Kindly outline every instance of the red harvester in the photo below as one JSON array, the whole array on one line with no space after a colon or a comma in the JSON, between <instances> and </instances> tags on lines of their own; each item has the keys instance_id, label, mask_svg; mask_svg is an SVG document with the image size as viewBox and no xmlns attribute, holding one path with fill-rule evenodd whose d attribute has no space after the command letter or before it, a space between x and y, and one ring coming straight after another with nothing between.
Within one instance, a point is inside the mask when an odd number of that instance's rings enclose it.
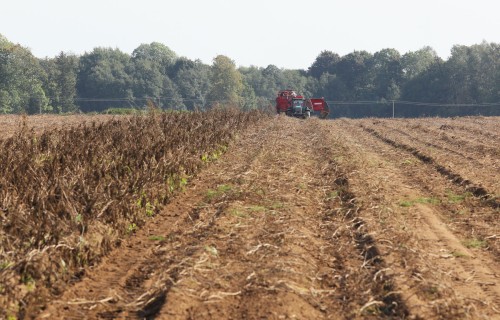
<instances>
[{"instance_id":1,"label":"red harvester","mask_svg":"<svg viewBox=\"0 0 500 320\"><path fill-rule=\"evenodd\" d=\"M289 116L304 118L304 119L310 117L311 113L315 112L319 112L319 117L323 119L327 118L329 113L329 107L327 103L324 98L314 98L306 99L301 95L297 95L295 91L288 89L279 92L276 101L276 110L278 114L284 113Z\"/></svg>"}]
</instances>

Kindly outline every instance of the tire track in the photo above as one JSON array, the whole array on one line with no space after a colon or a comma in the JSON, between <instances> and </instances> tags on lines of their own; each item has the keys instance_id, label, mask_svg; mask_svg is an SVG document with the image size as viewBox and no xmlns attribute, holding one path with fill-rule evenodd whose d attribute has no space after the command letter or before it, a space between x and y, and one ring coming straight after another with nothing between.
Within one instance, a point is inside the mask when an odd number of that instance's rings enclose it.
<instances>
[{"instance_id":1,"label":"tire track","mask_svg":"<svg viewBox=\"0 0 500 320\"><path fill-rule=\"evenodd\" d=\"M321 138L321 132L309 135L307 140L301 139L304 132L312 132L316 123L286 118L280 118L271 134L272 138L255 164L243 178L232 175L225 183L232 181L241 181L239 187L249 193L231 202L211 234L204 240L203 247L217 248L217 255L199 251L191 267L186 269L172 291L158 318L197 318L214 319L229 318L248 319L292 317L321 319L326 318L364 318L372 314L379 318L404 318L407 313L404 304L392 290L390 277L382 269L381 257L373 256L376 251L374 241L364 230L359 219L347 222L346 213L355 210L352 199L347 199L348 186L342 178L336 182L339 172L335 163L323 160L332 155L314 143ZM328 197L335 192L342 196Z\"/></svg>"},{"instance_id":2,"label":"tire track","mask_svg":"<svg viewBox=\"0 0 500 320\"><path fill-rule=\"evenodd\" d=\"M382 121L384 129L388 129L400 135L408 138L409 140L418 142L426 146L439 150L441 150L449 154L453 154L461 158L474 162L479 165L483 165L479 160L468 155L473 151L477 151L479 145L469 146L470 141L461 139L451 140L446 136L435 134L434 139L437 137L442 141L444 145L441 145L434 142L429 142L425 135L429 134L429 130L418 127L419 131L413 130L407 126L407 131L393 127L393 123L388 121ZM484 151L491 155L496 156L498 153L496 149L490 148L484 148L482 145ZM446 145L452 145L455 147L459 147L459 151L450 148ZM406 132L410 130L411 133ZM466 152L464 154L464 148Z\"/></svg>"},{"instance_id":3,"label":"tire track","mask_svg":"<svg viewBox=\"0 0 500 320\"><path fill-rule=\"evenodd\" d=\"M433 166L438 173L447 178L457 185L463 187L466 191L470 192L475 196L485 201L490 206L495 209L500 208L500 203L495 196L483 187L469 180L464 178L460 175L445 167L436 162L434 158L421 152L420 150L406 144L397 142L384 136L379 132L372 128L367 127L361 124L361 128L383 142L396 148L409 152L418 159L427 164Z\"/></svg>"},{"instance_id":4,"label":"tire track","mask_svg":"<svg viewBox=\"0 0 500 320\"><path fill-rule=\"evenodd\" d=\"M500 243L496 235L498 232L498 221L497 217L499 206L499 201L497 196L493 195L486 189L464 178L460 175L441 165L433 158L428 156L412 146L409 146L389 139L375 130L375 134L362 128L380 141L391 147L401 151L407 153L426 164L429 169L427 173L424 173L419 170L411 170L407 172L409 176L412 176L426 193L432 193L431 199L438 197L443 197L443 188L436 190L429 183L420 177L432 176L432 171L437 173L453 185L444 189L452 190L457 187L450 195L453 200L453 193L458 194L465 192L470 194L478 201L466 201L470 203L464 208L458 208L450 204L445 204L451 200L445 199L440 203L448 211L452 211L446 214L447 218L456 221L455 226L459 223L461 223L460 229L464 235L465 241L473 240L479 238L488 243L489 251L493 253L494 257L498 260L500 249ZM463 210L475 212L474 216L468 219L464 218L461 222L458 218ZM443 180L434 182L439 186L443 184ZM465 199L466 195L462 197L458 199Z\"/></svg>"},{"instance_id":5,"label":"tire track","mask_svg":"<svg viewBox=\"0 0 500 320\"><path fill-rule=\"evenodd\" d=\"M411 310L398 292L397 285L394 278L386 271L390 269L379 249L376 239L372 234L370 228L363 218L363 207L357 203L357 196L351 189L349 180L349 176L342 164L333 160L329 160L328 169L324 172L330 176L342 206L340 210L335 215L327 214L326 219L330 219L335 221L339 224L344 224L349 232L350 241L354 243L356 248L363 259L362 268L369 270L369 278L372 282L373 297L360 308L364 311L367 308L376 308L381 316L400 318L406 318L411 314ZM340 149L338 144L332 142L328 139L321 138L314 141L318 145L324 145L320 153L316 150L318 159L334 159L340 154L344 154L344 150ZM329 132L324 129L326 123L315 123L311 130L319 130L321 137L329 137ZM330 230L335 235L340 229ZM339 238L332 241L338 242ZM348 290L345 294L349 294Z\"/></svg>"},{"instance_id":6,"label":"tire track","mask_svg":"<svg viewBox=\"0 0 500 320\"><path fill-rule=\"evenodd\" d=\"M300 214L304 209L296 205L297 198L307 201L302 195L294 195L291 191L300 181L296 181L296 175L307 162L300 158L304 163L295 164L291 159L299 156L290 154L294 148L294 142L286 141L295 134L280 121L294 121L286 117L278 120L267 134L271 139L263 141L265 150L250 169L242 175L234 175L228 172L224 184L237 184L237 188L248 191L246 195L230 202L223 218L219 220L213 233L206 237L203 247L216 248L218 255L200 252L191 268L186 271L159 317L172 318L180 318L201 317L209 319L234 318L251 319L295 312L307 317L321 317L321 307L335 313L305 291L306 283L311 283L303 275L315 275L313 265L305 261L315 261L315 258L303 250L303 241L313 245L309 236L310 229L308 218ZM304 225L298 228L296 220L302 221ZM280 178L275 174L287 170ZM296 236L296 232L304 235L299 240ZM295 126L294 122L286 122L289 126ZM284 192L276 193L280 187ZM294 305L300 305L299 309Z\"/></svg>"},{"instance_id":7,"label":"tire track","mask_svg":"<svg viewBox=\"0 0 500 320\"><path fill-rule=\"evenodd\" d=\"M403 198L429 199L425 180L414 180L414 175L421 176L428 175L427 171L435 169L428 166L418 169L423 164L415 165L415 172L409 171L402 161L407 150L396 148L360 127L360 121L345 121L338 122L338 131L343 133L339 140L346 144L351 153L349 158L354 160L352 178L355 182L356 188L362 195L360 200L368 206L365 210L373 216L363 216L384 241L382 253L387 259L399 286L403 291L404 301L408 302L411 314L429 318L447 318L454 319L458 317L481 318L499 318L500 295L497 284L499 275L494 273L496 264L484 251L473 251L465 247L461 240L439 219L441 206L418 203L406 209L396 204ZM395 226L405 226L402 230Z\"/></svg>"}]
</instances>

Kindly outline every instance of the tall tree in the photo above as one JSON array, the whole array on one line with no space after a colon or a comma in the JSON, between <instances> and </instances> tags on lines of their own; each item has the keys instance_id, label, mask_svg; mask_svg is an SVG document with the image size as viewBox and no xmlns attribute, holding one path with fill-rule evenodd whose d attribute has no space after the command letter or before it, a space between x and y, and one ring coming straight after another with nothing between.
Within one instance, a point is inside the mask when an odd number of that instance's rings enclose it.
<instances>
[{"instance_id":1,"label":"tall tree","mask_svg":"<svg viewBox=\"0 0 500 320\"><path fill-rule=\"evenodd\" d=\"M24 112L31 114L50 111L48 100L43 89L43 71L38 60L32 54L30 50L19 45L12 43L0 34L0 112L6 113L11 112L17 113Z\"/></svg>"},{"instance_id":2,"label":"tall tree","mask_svg":"<svg viewBox=\"0 0 500 320\"><path fill-rule=\"evenodd\" d=\"M288 89L293 89L289 83L286 83L281 69L274 65L269 65L265 68L261 69L262 79L261 85L265 91L265 93L269 98L273 98L279 90Z\"/></svg>"},{"instance_id":3,"label":"tall tree","mask_svg":"<svg viewBox=\"0 0 500 320\"><path fill-rule=\"evenodd\" d=\"M150 44L142 44L133 51L131 59L130 68L128 72L132 79L132 89L135 98L146 99L152 99L161 107L173 107L172 101L178 101L178 94L176 89L168 77L168 70L170 66L174 64L177 59L176 53L166 46L158 42L154 42ZM178 106L182 109L184 106Z\"/></svg>"},{"instance_id":4,"label":"tall tree","mask_svg":"<svg viewBox=\"0 0 500 320\"><path fill-rule=\"evenodd\" d=\"M323 97L327 100L332 101L340 101L347 100L349 92L345 84L338 76L329 74L330 73L326 73L321 76L319 83L318 88L314 95L316 96Z\"/></svg>"},{"instance_id":5,"label":"tall tree","mask_svg":"<svg viewBox=\"0 0 500 320\"><path fill-rule=\"evenodd\" d=\"M284 89L285 87L290 88L295 90L305 96L310 97L312 93L309 91L308 84L308 79L305 72L301 70L282 70L282 78L284 82L284 86L281 88Z\"/></svg>"},{"instance_id":6,"label":"tall tree","mask_svg":"<svg viewBox=\"0 0 500 320\"><path fill-rule=\"evenodd\" d=\"M403 73L400 53L394 49L384 49L375 53L373 57L371 66L374 73L373 77L374 81L375 93L377 100L395 100L399 98L400 94L400 88L403 78Z\"/></svg>"},{"instance_id":7,"label":"tall tree","mask_svg":"<svg viewBox=\"0 0 500 320\"><path fill-rule=\"evenodd\" d=\"M211 70L210 66L204 64L199 60L193 61L186 58L181 58L176 61L176 63L169 68L169 75L178 88L179 93L182 97L184 106L189 110L203 110L207 104L207 97L210 86L210 74Z\"/></svg>"},{"instance_id":8,"label":"tall tree","mask_svg":"<svg viewBox=\"0 0 500 320\"><path fill-rule=\"evenodd\" d=\"M403 55L401 59L401 64L405 79L409 80L413 78L421 73L425 71L434 63L438 56L435 50L428 46L413 52L408 52Z\"/></svg>"},{"instance_id":9,"label":"tall tree","mask_svg":"<svg viewBox=\"0 0 500 320\"><path fill-rule=\"evenodd\" d=\"M178 87L168 76L164 76L163 79L161 104L163 108L174 110L186 110L186 106L180 93Z\"/></svg>"},{"instance_id":10,"label":"tall tree","mask_svg":"<svg viewBox=\"0 0 500 320\"><path fill-rule=\"evenodd\" d=\"M322 74L327 73L331 74L335 74L337 70L336 71L337 64L340 60L340 56L332 51L325 50L320 53L312 65L308 68L308 74L318 79L320 78Z\"/></svg>"},{"instance_id":11,"label":"tall tree","mask_svg":"<svg viewBox=\"0 0 500 320\"><path fill-rule=\"evenodd\" d=\"M51 105L56 112L73 112L78 110L75 100L77 96L76 93L76 84L78 69L79 58L74 55L69 55L63 52L62 51L59 55L52 59L46 59L41 61L41 64L45 72L44 85L44 89L49 98Z\"/></svg>"},{"instance_id":12,"label":"tall tree","mask_svg":"<svg viewBox=\"0 0 500 320\"><path fill-rule=\"evenodd\" d=\"M449 103L449 98L451 90L449 79L449 71L447 65L442 60L438 58L424 71L415 76L406 82L402 91L402 99L408 101L442 103Z\"/></svg>"},{"instance_id":13,"label":"tall tree","mask_svg":"<svg viewBox=\"0 0 500 320\"><path fill-rule=\"evenodd\" d=\"M107 108L112 107L120 107L129 105L133 98L133 94L131 88L131 78L127 72L127 69L130 62L130 56L122 52L118 49L104 48L95 48L92 52L84 54L80 59L80 70L78 75L77 86L79 98L91 100L79 102L83 111L102 111Z\"/></svg>"},{"instance_id":14,"label":"tall tree","mask_svg":"<svg viewBox=\"0 0 500 320\"><path fill-rule=\"evenodd\" d=\"M370 71L372 62L373 55L365 51L355 51L342 57L337 66L337 75L347 87L348 91L346 95L347 99L352 100L359 100L374 99L374 86L373 75Z\"/></svg>"},{"instance_id":15,"label":"tall tree","mask_svg":"<svg viewBox=\"0 0 500 320\"><path fill-rule=\"evenodd\" d=\"M243 87L242 76L236 68L234 61L227 57L222 55L219 55L214 58L212 67L211 84L209 95L209 99L213 104L220 103L235 106L241 106L241 100L240 98Z\"/></svg>"},{"instance_id":16,"label":"tall tree","mask_svg":"<svg viewBox=\"0 0 500 320\"><path fill-rule=\"evenodd\" d=\"M131 79L130 78L134 98L145 99L151 99L157 103L163 94L163 85L164 77L169 77L166 75L162 75L160 66L152 60L132 58L131 62L127 68L127 72Z\"/></svg>"},{"instance_id":17,"label":"tall tree","mask_svg":"<svg viewBox=\"0 0 500 320\"><path fill-rule=\"evenodd\" d=\"M244 80L243 79L242 99L241 106L243 110L250 110L257 109L258 107L258 101L254 91L252 87Z\"/></svg>"},{"instance_id":18,"label":"tall tree","mask_svg":"<svg viewBox=\"0 0 500 320\"><path fill-rule=\"evenodd\" d=\"M166 74L168 68L175 63L178 58L177 54L167 46L163 44L157 42L153 42L149 44L142 44L133 51L132 56L132 60L145 60L150 61L160 68L160 74Z\"/></svg>"},{"instance_id":19,"label":"tall tree","mask_svg":"<svg viewBox=\"0 0 500 320\"><path fill-rule=\"evenodd\" d=\"M471 46L454 46L451 52L451 56L447 63L450 73L450 81L453 87L453 96L451 100L456 103L469 103L494 102L498 96L498 90L500 83L497 82L500 72L500 45L498 44L483 42L483 43Z\"/></svg>"}]
</instances>

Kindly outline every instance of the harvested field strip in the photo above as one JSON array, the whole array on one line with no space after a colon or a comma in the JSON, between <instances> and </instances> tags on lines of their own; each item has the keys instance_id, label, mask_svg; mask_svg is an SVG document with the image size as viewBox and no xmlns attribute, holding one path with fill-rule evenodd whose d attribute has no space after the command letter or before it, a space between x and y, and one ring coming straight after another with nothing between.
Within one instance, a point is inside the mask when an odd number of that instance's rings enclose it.
<instances>
[{"instance_id":1,"label":"harvested field strip","mask_svg":"<svg viewBox=\"0 0 500 320\"><path fill-rule=\"evenodd\" d=\"M459 174L455 173L436 162L433 158L423 153L414 147L401 143L399 143L384 136L375 130L371 128L361 125L362 128L384 142L395 147L406 151L410 153L420 160L433 166L436 170L438 172L458 185L463 187L466 191L470 192L475 196L484 200L486 203L494 208L500 208L500 201L491 193L484 188L475 183L463 178Z\"/></svg>"},{"instance_id":2,"label":"harvested field strip","mask_svg":"<svg viewBox=\"0 0 500 320\"><path fill-rule=\"evenodd\" d=\"M496 129L496 125L490 130L479 125L474 125L468 122L461 122L458 125L455 121L447 119L442 119L443 124L439 126L442 130L446 130L459 131L461 136L472 137L474 138L487 139L487 142L494 143L500 140L500 135L494 133L495 129Z\"/></svg>"},{"instance_id":3,"label":"harvested field strip","mask_svg":"<svg viewBox=\"0 0 500 320\"><path fill-rule=\"evenodd\" d=\"M425 145L451 153L455 154L470 160L480 161L486 155L492 157L496 157L500 156L500 148L497 146L498 140L485 141L485 138L479 138L469 134L465 135L452 134L448 135L445 128L441 127L438 129L431 129L434 128L420 125L411 125L411 122L391 121L384 120L379 123L385 128L389 128L401 135L409 137L413 141L420 142ZM477 158L474 158L475 155L481 155Z\"/></svg>"},{"instance_id":4,"label":"harvested field strip","mask_svg":"<svg viewBox=\"0 0 500 320\"><path fill-rule=\"evenodd\" d=\"M372 282L371 294L374 295L359 309L364 316L372 313L381 317L407 318L412 310L408 308L402 298L392 275L388 272L390 269L381 254L374 237L363 219L362 207L357 202L356 196L350 188L348 175L342 165L334 160L329 160L326 169L322 171L323 178L328 177L333 180L336 199L342 206L334 209L335 203L332 198L326 198L326 207L324 220L326 225L330 227L328 233L333 235L330 239L331 243L353 243L363 258L362 269L366 269L368 273L363 280ZM316 151L318 159L334 159L345 152L339 144L328 139L318 138L327 136L328 131L318 130L321 126L315 125L316 129L320 132L320 136L313 139L313 143L326 145L320 152ZM335 223L328 225L327 220ZM345 309L346 313L352 306ZM346 295L353 294L346 291Z\"/></svg>"},{"instance_id":5,"label":"harvested field strip","mask_svg":"<svg viewBox=\"0 0 500 320\"><path fill-rule=\"evenodd\" d=\"M498 156L500 153L499 147L497 145L498 139L500 139L500 135L495 134L497 128L493 127L489 129L483 127L481 131L475 130L465 131L464 128L455 130L453 129L458 128L461 126L453 127L442 124L438 126L435 125L424 128L424 132L429 136L433 136L437 137L445 143L448 143L456 147L459 147L464 144L472 154L476 154L478 152L482 152L485 150L494 156ZM440 121L436 124L442 123Z\"/></svg>"},{"instance_id":6,"label":"harvested field strip","mask_svg":"<svg viewBox=\"0 0 500 320\"><path fill-rule=\"evenodd\" d=\"M377 235L379 253L387 263L389 270L411 314L423 318L449 319L466 318L499 318L500 291L488 285L498 281L497 264L483 249L469 247L455 223L448 227L438 217L449 217L455 220L463 217L452 213L451 209L471 206L476 211L472 220L476 225L469 222L460 228L472 228L472 234L478 236L489 234L498 230L495 211L490 207L481 208L481 200L469 199L461 203L446 204L444 198L435 204L428 201L418 201L408 207L401 205L403 199L435 199L439 194L434 191L444 190L443 181L452 191L461 188L437 175L433 176L434 168L416 160L411 163L405 160L407 151L393 146L370 134L359 126L362 121L350 120L343 120L332 125L322 124L327 133L329 143L341 146L339 161L346 170L352 190L357 196L357 202L363 209L360 213L369 230ZM492 217L491 225L485 227L483 234L478 227L482 221L488 221L487 217ZM498 239L490 237L491 243L498 245ZM456 237L451 231L458 232ZM493 252L498 256L498 250Z\"/></svg>"},{"instance_id":7,"label":"harvested field strip","mask_svg":"<svg viewBox=\"0 0 500 320\"><path fill-rule=\"evenodd\" d=\"M470 120L470 122L474 123L482 127L487 129L495 127L498 127L498 117L466 117L464 118Z\"/></svg>"},{"instance_id":8,"label":"harvested field strip","mask_svg":"<svg viewBox=\"0 0 500 320\"><path fill-rule=\"evenodd\" d=\"M435 135L428 138L425 137L426 133L425 132L421 132L419 128L413 132L409 133L403 128L394 127L385 122L382 127L381 125L381 129L385 130L389 130L397 135L406 137L407 139L419 144L430 147L435 149L440 150L448 154L453 154L465 159L473 161L480 165L479 159L475 159L469 155L471 154L463 151L465 149L477 151L478 150L477 146L474 148L467 148L467 143L462 143L460 148L456 149L460 142L458 141L452 141L451 145L449 140L442 143L439 141L443 139L442 135Z\"/></svg>"},{"instance_id":9,"label":"harvested field strip","mask_svg":"<svg viewBox=\"0 0 500 320\"><path fill-rule=\"evenodd\" d=\"M448 203L448 209L453 213L448 215L450 219L455 220L455 225L460 227L466 236L465 239L475 239L479 238L483 243L482 247L487 247L494 255L494 257L500 257L500 242L494 231L499 232L499 224L498 215L500 206L498 196L489 193L485 188L465 179L458 174L436 162L434 158L430 157L414 147L399 143L384 136L375 130L361 126L362 128L380 140L394 147L408 152L424 163L428 164L438 173L457 186L461 187L465 192L469 193L478 199L478 203L470 203L470 208L455 207L449 201L453 202L453 195L461 194L460 190L452 191L451 187L448 188L448 199L445 198L441 203ZM478 219L468 219L465 217L460 220L460 215L455 213L471 211ZM438 199L441 195L443 190L434 193L429 199ZM465 199L467 194L456 199ZM483 208L488 205L491 209Z\"/></svg>"},{"instance_id":10,"label":"harvested field strip","mask_svg":"<svg viewBox=\"0 0 500 320\"><path fill-rule=\"evenodd\" d=\"M423 154L412 146L405 145L391 140L372 129L364 127L362 123L363 130L369 133L381 141L397 149L407 152L432 168L431 171L417 170L414 174L414 179L419 180L419 183L425 191L432 194L428 197L422 199L429 199L440 204L443 207L448 219L452 221L454 228L458 228L463 235L465 242L475 239L481 243L480 247L487 248L497 260L500 258L500 240L497 235L500 230L500 221L498 218L499 211L498 196L491 195L487 190L463 178L449 169L437 163L435 159ZM432 177L432 169L446 179L447 186L442 188L443 182L438 180L432 185L425 177ZM411 164L411 161L406 160L406 164ZM477 199L466 199L473 196ZM405 205L410 203L406 202Z\"/></svg>"},{"instance_id":11,"label":"harvested field strip","mask_svg":"<svg viewBox=\"0 0 500 320\"><path fill-rule=\"evenodd\" d=\"M24 308L36 308L52 295L60 293L68 282L82 275L86 267L95 263L125 236L135 232L168 201L176 190L184 188L190 177L225 151L234 134L264 116L258 113L244 113L228 110L217 110L207 113L175 113L130 117L64 129L52 129L39 134L25 127L10 138L0 141L3 152L0 156L0 281L2 316L17 314L22 318L28 311Z\"/></svg>"},{"instance_id":12,"label":"harvested field strip","mask_svg":"<svg viewBox=\"0 0 500 320\"><path fill-rule=\"evenodd\" d=\"M300 122L285 118L281 120L293 130L285 129L282 123L275 123L273 127L259 130L267 136L262 140L266 147L253 166L243 175L220 176L219 184L236 186L237 190L246 190L241 197L231 200L225 213L218 220L213 234L207 235L203 248L213 248L215 255L209 250L197 250L198 258L192 266L184 271L184 275L172 289L159 316L187 318L194 315L212 318L250 318L286 316L294 315L306 318L367 316L371 313L380 317L402 314L404 307L395 308L391 301L384 301L380 291L390 280L381 273L379 281L373 282L374 267L360 254L353 254L353 249L362 247L356 241L360 235L348 232L331 237L332 233L341 227L329 218L333 214L341 214L317 206L316 202L325 202L313 193L327 195L336 190L335 184L318 184L311 169L322 168L321 173L332 178L336 172L326 172L334 167L324 167L323 156L319 163L313 148L306 158L302 144L288 137L300 135L296 127ZM338 198L329 200L340 206ZM334 243L343 243L343 251ZM331 180L323 176L326 183ZM285 193L280 190L296 191ZM304 128L308 132L312 127ZM321 226L318 233L318 222Z\"/></svg>"},{"instance_id":13,"label":"harvested field strip","mask_svg":"<svg viewBox=\"0 0 500 320\"><path fill-rule=\"evenodd\" d=\"M279 117L252 128L218 161L201 173L183 193L164 209L167 211L157 216L155 226L145 226L149 233L137 233L140 240L152 232L163 237L142 262L131 268L139 272L128 279L139 279L133 289L126 286L127 281L120 280L120 285L107 284L110 289L100 290L106 287L106 277L99 270L66 292L60 301L55 301L42 315L64 317L74 314L95 317L169 318L244 319L294 317L313 319L336 318L357 319L404 318L408 313L384 265L383 258L377 255L375 240L366 230L357 214L356 202L339 166L329 158L335 157L335 151L318 143L309 144L321 140L322 132L316 132L309 136L310 140L291 138L301 137L303 132L312 132L317 123ZM144 281L140 279L142 264L151 260L150 272ZM88 305L67 304L77 297L94 302ZM105 264L111 269L114 258ZM175 215L180 220L176 223L171 222ZM112 253L119 257L123 252Z\"/></svg>"},{"instance_id":14,"label":"harvested field strip","mask_svg":"<svg viewBox=\"0 0 500 320\"><path fill-rule=\"evenodd\" d=\"M361 122L364 126L375 130L384 137L400 144L410 146L418 150L420 153L433 158L435 162L459 175L463 178L478 183L493 195L498 197L500 194L500 181L496 175L490 173L498 173L500 169L500 160L498 156L500 150L497 143L493 143L487 147L479 147L467 151L467 144L458 149L454 142L446 143L439 140L438 136L434 137L420 131L421 125L417 126L416 128L408 127L407 132L399 133L388 127L384 124L392 121L387 120L381 121L370 121L366 120ZM491 152L487 152L484 148L488 148ZM389 125L390 128L395 125Z\"/></svg>"}]
</instances>

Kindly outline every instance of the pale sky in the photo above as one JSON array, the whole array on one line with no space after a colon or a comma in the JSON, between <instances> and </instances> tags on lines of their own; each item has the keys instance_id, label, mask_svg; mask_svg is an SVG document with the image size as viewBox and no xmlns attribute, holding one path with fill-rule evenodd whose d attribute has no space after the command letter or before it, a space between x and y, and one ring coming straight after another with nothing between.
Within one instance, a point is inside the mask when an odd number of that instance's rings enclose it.
<instances>
[{"instance_id":1,"label":"pale sky","mask_svg":"<svg viewBox=\"0 0 500 320\"><path fill-rule=\"evenodd\" d=\"M0 0L0 33L13 42L29 48L36 57L53 57L61 51L82 54L100 46L117 48L129 54L142 43L161 42L181 56L211 64L214 57L223 54L234 60L238 66L254 66L265 67L270 64L289 69L299 68L306 69L312 64L321 51L328 50L344 55L355 50L365 50L373 53L384 48L395 48L402 54L419 49L427 45L433 47L442 58L447 59L454 44L471 45L484 41L500 43L500 0L475 0L471 1L449 0L342 0L297 0L180 0L174 1L162 0Z\"/></svg>"}]
</instances>

